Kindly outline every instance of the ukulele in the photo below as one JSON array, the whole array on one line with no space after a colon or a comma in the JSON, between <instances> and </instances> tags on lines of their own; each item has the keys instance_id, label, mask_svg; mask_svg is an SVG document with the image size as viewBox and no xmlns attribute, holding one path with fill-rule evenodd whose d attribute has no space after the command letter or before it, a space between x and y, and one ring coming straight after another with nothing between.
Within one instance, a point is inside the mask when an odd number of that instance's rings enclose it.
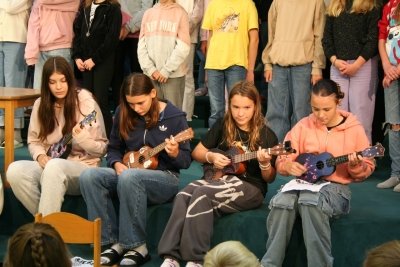
<instances>
[{"instance_id":1,"label":"ukulele","mask_svg":"<svg viewBox=\"0 0 400 267\"><path fill-rule=\"evenodd\" d=\"M323 177L328 176L335 172L337 165L348 162L349 160L349 154L336 157L333 157L333 155L327 152L319 154L305 153L299 155L296 159L296 161L305 166L308 169L305 173L298 177L299 179L304 180L310 183L314 183L318 181ZM359 152L355 153L364 157L380 157L384 156L385 149L379 142L376 145Z\"/></svg>"},{"instance_id":2,"label":"ukulele","mask_svg":"<svg viewBox=\"0 0 400 267\"><path fill-rule=\"evenodd\" d=\"M226 152L216 148L208 150L211 152L214 152L222 154L229 158L232 161L228 165L221 169L215 168L213 164L207 163L203 163L204 179L207 180L217 180L226 174L232 174L239 175L243 174L246 170L246 166L244 162L253 159L257 158L257 151L247 152L245 153L239 146L234 146L229 149ZM285 155L296 152L291 146L291 141L285 141L284 144L279 144L271 148L267 149L269 155Z\"/></svg>"},{"instance_id":3,"label":"ukulele","mask_svg":"<svg viewBox=\"0 0 400 267\"><path fill-rule=\"evenodd\" d=\"M164 142L151 149L149 146L144 146L138 151L133 151L127 152L124 156L122 161L128 168L151 169L155 169L158 165L158 161L157 157L158 153L165 149L166 142ZM194 133L192 128L188 128L179 133L173 137L177 143L182 142L190 139L194 137Z\"/></svg>"},{"instance_id":4,"label":"ukulele","mask_svg":"<svg viewBox=\"0 0 400 267\"><path fill-rule=\"evenodd\" d=\"M47 156L49 156L52 158L61 158L66 159L69 155L72 149L72 144L71 146L72 138L72 133L66 133L68 134L64 135L60 141L56 143L51 145L47 152ZM92 121L96 121L96 117L97 113L94 109L91 113L86 116L85 117L79 124L80 128L83 129L85 125L89 125L91 126Z\"/></svg>"}]
</instances>

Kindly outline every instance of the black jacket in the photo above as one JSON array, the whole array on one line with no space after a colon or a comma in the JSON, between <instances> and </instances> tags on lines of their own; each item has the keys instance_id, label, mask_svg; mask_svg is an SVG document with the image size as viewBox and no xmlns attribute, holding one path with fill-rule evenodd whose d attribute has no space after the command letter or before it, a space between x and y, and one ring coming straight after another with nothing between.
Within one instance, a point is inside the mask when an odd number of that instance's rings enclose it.
<instances>
[{"instance_id":1,"label":"black jacket","mask_svg":"<svg viewBox=\"0 0 400 267\"><path fill-rule=\"evenodd\" d=\"M117 4L112 4L106 0L98 6L95 12L94 18L90 26L90 14L91 6L81 8L79 13L74 22L73 29L74 27L74 35L72 51L72 57L74 60L80 58L84 61L85 60L91 58L95 64L100 64L106 57L114 52L118 43L122 20L122 16L120 6Z\"/></svg>"}]
</instances>

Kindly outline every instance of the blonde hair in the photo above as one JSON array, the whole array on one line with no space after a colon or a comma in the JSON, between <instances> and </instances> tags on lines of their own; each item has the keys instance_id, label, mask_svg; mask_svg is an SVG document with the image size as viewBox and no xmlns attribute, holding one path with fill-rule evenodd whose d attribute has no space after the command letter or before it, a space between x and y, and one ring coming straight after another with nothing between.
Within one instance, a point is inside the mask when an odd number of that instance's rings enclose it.
<instances>
[{"instance_id":1,"label":"blonde hair","mask_svg":"<svg viewBox=\"0 0 400 267\"><path fill-rule=\"evenodd\" d=\"M365 13L370 11L376 7L376 5L375 0L354 0L352 6L350 10L350 13L357 13L355 14ZM346 7L346 2L351 0L331 0L327 9L327 13L329 16L338 17L341 13L345 11Z\"/></svg>"},{"instance_id":2,"label":"blonde hair","mask_svg":"<svg viewBox=\"0 0 400 267\"><path fill-rule=\"evenodd\" d=\"M234 267L238 266L243 267L254 267L261 266L259 261L255 255L244 246L241 242L237 241L227 241L219 244L209 251L206 255L204 259L204 267Z\"/></svg>"},{"instance_id":3,"label":"blonde hair","mask_svg":"<svg viewBox=\"0 0 400 267\"><path fill-rule=\"evenodd\" d=\"M366 258L363 265L365 267L396 267L400 266L400 240L394 240L385 243L379 246L368 251Z\"/></svg>"}]
</instances>

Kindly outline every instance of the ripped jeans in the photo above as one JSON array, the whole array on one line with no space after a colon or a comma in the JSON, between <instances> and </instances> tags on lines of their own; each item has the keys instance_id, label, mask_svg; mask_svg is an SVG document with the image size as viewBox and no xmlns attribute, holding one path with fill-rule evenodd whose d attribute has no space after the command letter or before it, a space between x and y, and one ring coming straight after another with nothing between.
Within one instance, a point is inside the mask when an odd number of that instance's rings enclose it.
<instances>
[{"instance_id":1,"label":"ripped jeans","mask_svg":"<svg viewBox=\"0 0 400 267\"><path fill-rule=\"evenodd\" d=\"M390 124L400 124L400 80L396 80L391 83L389 87L384 89L385 107L385 116L386 120L385 122L387 129L389 140L389 153L391 161L391 177L400 177L400 131L390 129Z\"/></svg>"},{"instance_id":2,"label":"ripped jeans","mask_svg":"<svg viewBox=\"0 0 400 267\"><path fill-rule=\"evenodd\" d=\"M261 262L263 267L282 266L285 256L285 251L291 237L293 226L298 213L302 220L302 224L304 240L307 252L308 267L323 266L333 266L333 258L331 252L331 238L330 219L340 215L349 213L350 207L351 192L348 186L335 183L331 183L321 188L320 192L300 191L279 192L271 199L269 207L271 210L267 219L267 228L269 236L266 247L267 251Z\"/></svg>"}]
</instances>

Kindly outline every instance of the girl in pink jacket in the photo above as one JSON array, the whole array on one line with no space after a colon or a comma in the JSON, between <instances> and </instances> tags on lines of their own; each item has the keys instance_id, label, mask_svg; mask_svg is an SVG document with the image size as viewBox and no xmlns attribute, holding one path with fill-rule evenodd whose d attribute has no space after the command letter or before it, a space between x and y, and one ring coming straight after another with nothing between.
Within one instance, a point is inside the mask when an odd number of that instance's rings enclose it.
<instances>
[{"instance_id":1,"label":"girl in pink jacket","mask_svg":"<svg viewBox=\"0 0 400 267\"><path fill-rule=\"evenodd\" d=\"M299 177L303 174L313 172L312 167L307 163L303 165L295 161L299 154L308 153L318 153L329 152L334 157L348 155L348 162L336 166L336 171L309 186L318 188L315 192L301 189L305 181L294 183L294 187L287 191L281 190L271 199L269 207L271 210L267 219L267 228L268 232L267 251L262 260L262 266L281 266L285 256L285 251L288 244L294 223L297 216L301 216L304 240L307 252L308 266L333 266L333 258L331 252L331 241L330 218L349 213L351 194L348 184L363 181L372 173L375 167L373 159L363 157L355 153L363 150L369 146L369 141L361 124L353 114L338 109L339 104L344 95L337 84L331 80L319 80L312 89L311 102L312 114L299 121L286 136L285 140L290 140L292 147L298 152L289 156L280 156L276 162L277 172L282 175Z\"/></svg>"}]
</instances>

